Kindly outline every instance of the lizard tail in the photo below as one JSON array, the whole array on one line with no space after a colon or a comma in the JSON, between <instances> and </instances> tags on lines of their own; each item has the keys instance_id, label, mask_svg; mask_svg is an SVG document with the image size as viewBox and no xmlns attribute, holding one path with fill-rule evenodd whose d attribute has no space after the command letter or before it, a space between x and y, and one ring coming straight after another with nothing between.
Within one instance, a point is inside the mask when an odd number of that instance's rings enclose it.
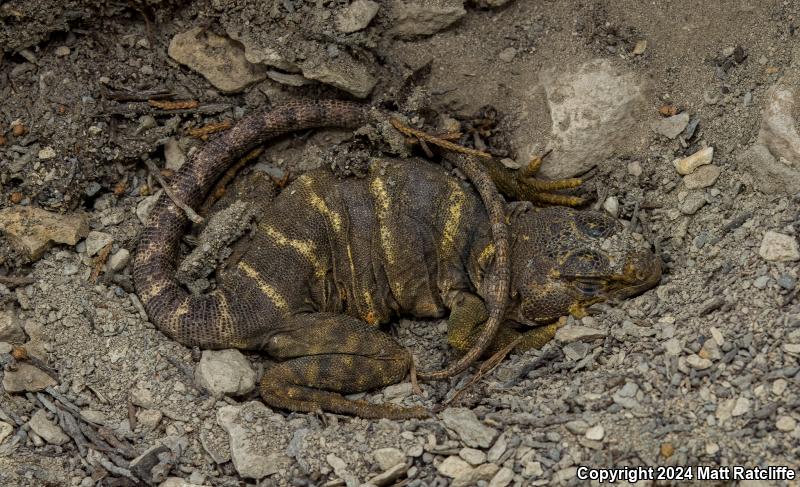
<instances>
[{"instance_id":1,"label":"lizard tail","mask_svg":"<svg viewBox=\"0 0 800 487\"><path fill-rule=\"evenodd\" d=\"M202 296L192 296L174 279L181 236L188 221L187 215L166 194L162 194L151 212L137 248L133 266L134 284L150 319L162 332L186 345L216 348L226 345L215 332L210 334L197 329L202 326L205 330L218 330L224 328L227 313L223 312L227 305L221 289ZM350 102L330 100L324 101L301 100L287 103L246 116L229 130L209 142L199 151L177 172L170 185L174 198L191 208L196 208L202 201L216 180L243 154L271 138L293 131L326 126L349 128L359 127L367 121L369 106Z\"/></svg>"}]
</instances>

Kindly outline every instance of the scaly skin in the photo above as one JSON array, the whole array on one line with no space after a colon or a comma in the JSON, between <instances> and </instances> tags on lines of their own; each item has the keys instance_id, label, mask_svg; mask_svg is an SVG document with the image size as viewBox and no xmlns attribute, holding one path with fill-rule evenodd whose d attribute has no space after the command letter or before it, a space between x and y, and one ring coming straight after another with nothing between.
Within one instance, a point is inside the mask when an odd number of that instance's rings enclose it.
<instances>
[{"instance_id":1,"label":"scaly skin","mask_svg":"<svg viewBox=\"0 0 800 487\"><path fill-rule=\"evenodd\" d=\"M298 411L329 411L367 417L409 418L428 415L424 409L348 400L343 396L396 383L404 378L412 364L409 353L378 326L405 315L423 318L443 317L449 312L448 333L450 344L462 352L481 347L481 326L489 315L497 284L491 277L498 256L487 211L477 195L437 166L414 160L377 160L366 178L339 180L325 170L309 171L284 189L258 223L258 230L248 250L219 279L218 289L206 295L192 296L174 280L179 241L188 219L168 197L160 198L142 235L134 263L134 281L151 320L162 332L186 345L207 348L236 348L262 351L280 361L266 370L260 386L263 400L272 406ZM517 214L510 223L511 304L505 308L502 327L487 349L498 349L523 333L522 347L539 346L553 335L552 320L608 296L625 296L653 286L661 275L658 261L612 219L597 213L555 208ZM364 123L368 112L364 106L340 102L296 102L249 116L204 147L176 175L172 186L176 198L196 209L216 179L240 155L270 137L292 130L322 126L356 127Z\"/></svg>"}]
</instances>

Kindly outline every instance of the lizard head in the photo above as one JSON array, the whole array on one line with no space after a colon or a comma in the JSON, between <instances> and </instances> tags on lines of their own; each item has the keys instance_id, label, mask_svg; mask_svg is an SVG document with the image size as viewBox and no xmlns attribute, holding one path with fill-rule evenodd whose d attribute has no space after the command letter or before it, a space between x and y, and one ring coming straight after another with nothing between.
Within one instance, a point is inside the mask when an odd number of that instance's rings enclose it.
<instances>
[{"instance_id":1,"label":"lizard head","mask_svg":"<svg viewBox=\"0 0 800 487\"><path fill-rule=\"evenodd\" d=\"M588 211L577 211L563 206L529 210L512 221L511 234L514 240L511 247L512 298L509 319L530 326L553 321L568 313L581 318L587 306L601 301L630 297L655 286L661 278L661 262L641 235L627 230L621 222L604 213Z\"/></svg>"}]
</instances>

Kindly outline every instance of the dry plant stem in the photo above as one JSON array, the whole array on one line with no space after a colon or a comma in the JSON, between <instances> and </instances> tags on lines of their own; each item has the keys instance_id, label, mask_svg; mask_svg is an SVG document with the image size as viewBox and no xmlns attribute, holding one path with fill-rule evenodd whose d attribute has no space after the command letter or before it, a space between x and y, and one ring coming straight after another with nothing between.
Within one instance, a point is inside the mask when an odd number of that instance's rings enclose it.
<instances>
[{"instance_id":1,"label":"dry plant stem","mask_svg":"<svg viewBox=\"0 0 800 487\"><path fill-rule=\"evenodd\" d=\"M151 161L147 159L146 164L151 173L158 181L167 196L171 199L174 204L184 211L186 215L193 223L202 224L205 220L190 207L178 199L174 194L168 185L161 176L159 168Z\"/></svg>"}]
</instances>

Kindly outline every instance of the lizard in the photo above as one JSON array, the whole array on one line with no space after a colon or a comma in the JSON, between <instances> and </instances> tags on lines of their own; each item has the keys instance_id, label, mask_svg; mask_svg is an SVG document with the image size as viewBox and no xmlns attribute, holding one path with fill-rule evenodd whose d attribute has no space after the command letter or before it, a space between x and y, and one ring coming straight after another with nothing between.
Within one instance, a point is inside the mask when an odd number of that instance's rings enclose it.
<instances>
[{"instance_id":1,"label":"lizard","mask_svg":"<svg viewBox=\"0 0 800 487\"><path fill-rule=\"evenodd\" d=\"M261 351L277 361L265 370L258 389L262 398L271 407L306 412L328 411L370 418L405 418L429 416L427 409L349 399L344 395L375 389L401 381L412 368L411 354L379 327L401 316L438 319L448 314L448 343L460 352L469 352L480 338L488 315L487 302L496 250L487 211L474 189L463 185L443 168L422 160L377 159L365 178L340 180L324 168L306 172L284 188L258 222L255 237L231 269L218 277L218 288L204 295L190 295L174 278L181 234L189 219L172 199L162 194L153 209L137 246L133 269L135 287L150 319L161 332L185 345L209 349L232 348ZM634 295L654 286L660 280L661 264L645 243L607 214L551 206L509 214L510 286L502 324L488 349L499 349L516 339L520 350L543 345L555 334L557 318L570 313L579 317L591 303ZM223 134L207 143L171 179L172 194L189 207L197 207L216 179L240 155L271 138L291 131L324 126L359 127L369 118L365 105L334 101L298 101L248 115ZM524 176L485 160L491 176L511 198L529 199L533 189Z\"/></svg>"}]
</instances>

